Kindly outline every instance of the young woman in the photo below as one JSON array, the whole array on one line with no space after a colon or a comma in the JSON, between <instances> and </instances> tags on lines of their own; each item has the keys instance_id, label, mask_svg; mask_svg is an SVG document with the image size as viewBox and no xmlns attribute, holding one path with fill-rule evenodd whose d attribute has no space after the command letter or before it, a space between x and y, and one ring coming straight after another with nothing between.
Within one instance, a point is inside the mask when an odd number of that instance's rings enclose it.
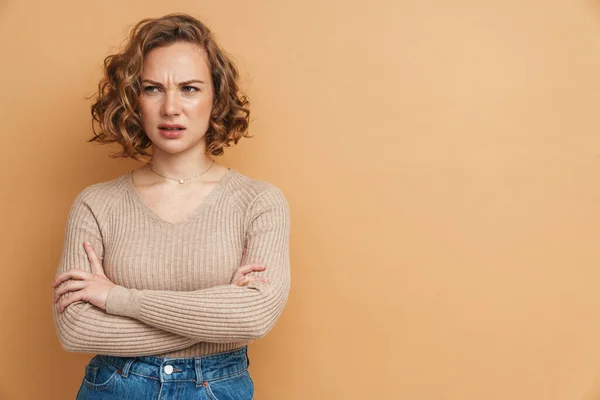
<instances>
[{"instance_id":1,"label":"young woman","mask_svg":"<svg viewBox=\"0 0 600 400\"><path fill-rule=\"evenodd\" d=\"M118 156L150 160L137 169L115 179L87 187L76 198L69 215L63 252L53 285L56 328L64 350L96 353L87 366L77 399L252 399L254 388L248 373L247 343L267 334L282 312L289 292L289 208L283 193L274 185L253 179L216 163L212 156L222 155L224 148L248 135L248 100L238 92L236 67L216 43L209 29L198 20L185 14L172 14L161 18L143 20L134 28L123 51L108 57L92 113L98 128L92 141L120 144L122 151Z\"/></svg>"}]
</instances>

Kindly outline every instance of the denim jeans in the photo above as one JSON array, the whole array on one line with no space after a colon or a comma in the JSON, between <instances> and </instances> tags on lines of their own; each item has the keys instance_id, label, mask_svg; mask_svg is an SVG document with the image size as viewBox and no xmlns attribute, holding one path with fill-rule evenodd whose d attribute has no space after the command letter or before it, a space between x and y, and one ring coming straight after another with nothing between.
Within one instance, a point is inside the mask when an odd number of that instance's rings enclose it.
<instances>
[{"instance_id":1,"label":"denim jeans","mask_svg":"<svg viewBox=\"0 0 600 400\"><path fill-rule=\"evenodd\" d=\"M136 357L119 357L98 355L91 359L85 370L85 375L77 396L77 400L143 400L147 399L172 400L252 400L254 391L254 385L248 373L249 360L247 354L247 346L233 351L200 357L180 358L161 358L144 356Z\"/></svg>"}]
</instances>

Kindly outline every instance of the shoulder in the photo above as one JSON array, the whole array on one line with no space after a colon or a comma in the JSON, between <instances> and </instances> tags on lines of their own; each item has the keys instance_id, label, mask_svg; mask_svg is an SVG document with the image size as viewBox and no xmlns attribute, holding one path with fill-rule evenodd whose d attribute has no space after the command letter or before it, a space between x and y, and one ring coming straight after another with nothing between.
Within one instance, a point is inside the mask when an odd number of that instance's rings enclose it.
<instances>
[{"instance_id":1,"label":"shoulder","mask_svg":"<svg viewBox=\"0 0 600 400\"><path fill-rule=\"evenodd\" d=\"M79 192L76 197L73 204L73 208L84 206L94 212L94 214L99 214L108 210L117 202L121 199L125 192L129 172L114 179L93 184L86 187Z\"/></svg>"},{"instance_id":2,"label":"shoulder","mask_svg":"<svg viewBox=\"0 0 600 400\"><path fill-rule=\"evenodd\" d=\"M228 188L236 204L245 212L251 209L269 207L281 207L288 208L288 202L282 190L274 184L269 182L249 177L237 171L233 170L229 183Z\"/></svg>"}]
</instances>

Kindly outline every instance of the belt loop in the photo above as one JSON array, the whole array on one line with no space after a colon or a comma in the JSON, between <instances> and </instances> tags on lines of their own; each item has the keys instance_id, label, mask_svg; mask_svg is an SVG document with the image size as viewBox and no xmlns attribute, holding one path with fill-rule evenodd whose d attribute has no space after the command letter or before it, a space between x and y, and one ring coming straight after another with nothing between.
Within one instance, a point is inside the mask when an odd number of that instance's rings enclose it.
<instances>
[{"instance_id":1,"label":"belt loop","mask_svg":"<svg viewBox=\"0 0 600 400\"><path fill-rule=\"evenodd\" d=\"M128 376L129 371L132 365L135 361L136 360L135 357L133 358L129 358L125 363L122 369L122 371L121 376L125 378L129 377Z\"/></svg>"},{"instance_id":2,"label":"belt loop","mask_svg":"<svg viewBox=\"0 0 600 400\"><path fill-rule=\"evenodd\" d=\"M198 387L203 386L203 382L204 382L201 365L201 357L196 357L194 360L195 365L196 379L196 387Z\"/></svg>"},{"instance_id":3,"label":"belt loop","mask_svg":"<svg viewBox=\"0 0 600 400\"><path fill-rule=\"evenodd\" d=\"M245 355L246 363L246 367L247 369L250 365L250 360L248 354L248 346L245 346Z\"/></svg>"}]
</instances>

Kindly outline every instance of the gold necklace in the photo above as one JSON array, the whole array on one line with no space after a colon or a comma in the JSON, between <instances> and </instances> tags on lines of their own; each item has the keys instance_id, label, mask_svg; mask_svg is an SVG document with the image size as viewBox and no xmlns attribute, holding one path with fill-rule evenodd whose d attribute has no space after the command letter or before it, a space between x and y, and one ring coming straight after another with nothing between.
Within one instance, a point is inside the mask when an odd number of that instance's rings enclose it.
<instances>
[{"instance_id":1,"label":"gold necklace","mask_svg":"<svg viewBox=\"0 0 600 400\"><path fill-rule=\"evenodd\" d=\"M165 176L157 172L152 168L152 164L150 163L147 164L150 170L155 174L161 177L179 182L180 184L184 184L187 181L201 176L206 173L214 166L215 162L214 159L212 163L205 171L204 171L199 174L195 175L191 177L180 179L173 178Z\"/></svg>"}]
</instances>

